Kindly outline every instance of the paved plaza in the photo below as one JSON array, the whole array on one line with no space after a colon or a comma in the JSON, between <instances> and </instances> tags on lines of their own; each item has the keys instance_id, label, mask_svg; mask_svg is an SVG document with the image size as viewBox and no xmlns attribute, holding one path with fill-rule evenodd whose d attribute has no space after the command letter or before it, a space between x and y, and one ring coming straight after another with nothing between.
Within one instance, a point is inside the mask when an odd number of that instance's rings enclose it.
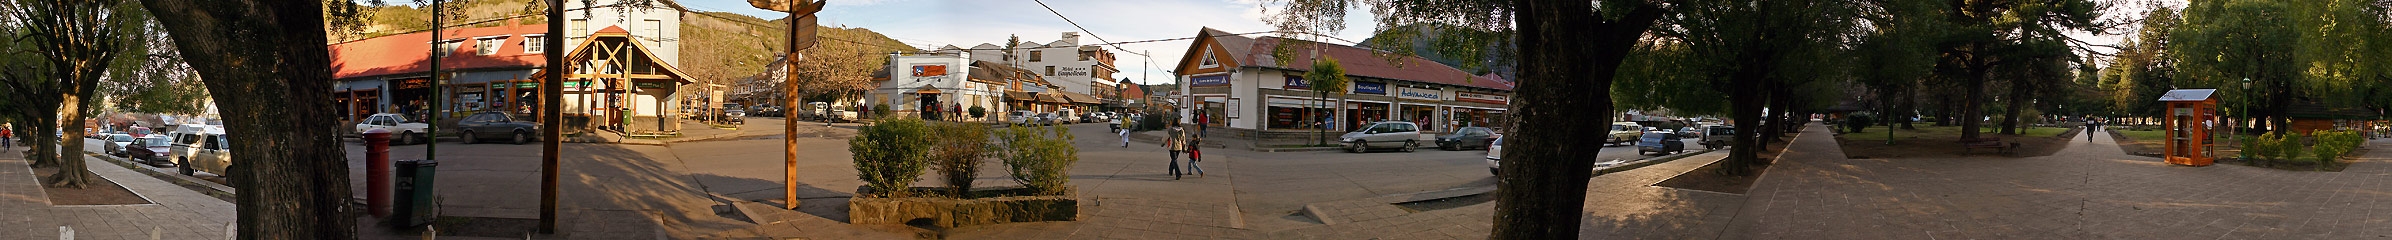
<instances>
[{"instance_id":1,"label":"paved plaza","mask_svg":"<svg viewBox=\"0 0 2392 240\"><path fill-rule=\"evenodd\" d=\"M543 239L610 239L794 237L809 239L902 239L928 237L963 239L1483 239L1492 229L1492 202L1424 209L1408 208L1389 203L1481 193L1494 187L1478 151L1374 152L1258 152L1235 148L1206 149L1205 175L1174 180L1164 172L1166 155L1154 142L1133 142L1126 148L1100 124L1069 125L1082 154L1070 173L1081 198L1081 221L1001 224L944 229L846 224L846 204L861 183L844 148L853 126L807 125L800 136L799 209L755 220L733 209L742 204L782 205L780 137L724 132L702 141L666 141L662 145L566 144L562 191L563 232ZM2344 172L2287 171L2226 164L2207 167L2168 166L2153 158L2124 155L2106 134L2071 141L2065 150L2051 156L2020 158L1989 156L1943 159L1845 159L1826 128L1813 125L1800 134L1747 195L1656 187L1651 185L1724 158L1726 151L1695 154L1652 166L1590 178L1580 239L2363 239L2392 236L2392 176L2392 151L2371 151ZM158 203L121 206L50 206L15 151L0 152L0 177L0 194L0 226L8 226L2 239L55 239L57 226L73 226L83 239L145 239L152 225L171 238L217 238L233 216L231 204L92 158L95 172ZM441 143L439 188L445 216L510 219L537 217L538 145ZM975 185L1013 186L999 163L988 162ZM363 146L351 145L353 179L363 191ZM1639 158L1630 147L1611 147L1591 159ZM422 145L394 147L393 159L422 158ZM368 239L411 238L384 228L363 230ZM750 130L779 131L777 119L751 119ZM2370 149L2392 149L2392 140L2369 141ZM934 172L916 186L941 186Z\"/></svg>"}]
</instances>

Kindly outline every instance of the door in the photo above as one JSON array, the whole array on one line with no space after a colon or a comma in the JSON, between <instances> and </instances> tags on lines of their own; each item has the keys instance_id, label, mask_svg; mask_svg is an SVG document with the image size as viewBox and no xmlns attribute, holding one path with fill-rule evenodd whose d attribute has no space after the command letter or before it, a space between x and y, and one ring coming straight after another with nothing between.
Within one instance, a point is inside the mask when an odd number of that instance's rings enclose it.
<instances>
[{"instance_id":1,"label":"door","mask_svg":"<svg viewBox=\"0 0 2392 240\"><path fill-rule=\"evenodd\" d=\"M919 98L917 110L921 114L923 119L932 120L941 120L942 110L941 105L938 101L938 94L918 94Z\"/></svg>"},{"instance_id":2,"label":"door","mask_svg":"<svg viewBox=\"0 0 2392 240\"><path fill-rule=\"evenodd\" d=\"M194 158L195 163L194 168L199 170L226 176L230 175L227 168L230 163L230 153L228 143L221 135L210 135L202 137L203 144L202 148Z\"/></svg>"}]
</instances>

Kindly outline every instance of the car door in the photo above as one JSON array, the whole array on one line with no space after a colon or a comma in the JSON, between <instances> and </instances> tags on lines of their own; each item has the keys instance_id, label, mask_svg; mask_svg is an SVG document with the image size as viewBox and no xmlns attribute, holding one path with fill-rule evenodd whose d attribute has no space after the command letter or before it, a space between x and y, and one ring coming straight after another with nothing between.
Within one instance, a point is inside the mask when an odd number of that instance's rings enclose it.
<instances>
[{"instance_id":1,"label":"car door","mask_svg":"<svg viewBox=\"0 0 2392 240\"><path fill-rule=\"evenodd\" d=\"M222 135L202 135L202 145L196 156L192 159L195 163L194 168L219 175L229 175L227 169L230 164L229 147Z\"/></svg>"},{"instance_id":2,"label":"car door","mask_svg":"<svg viewBox=\"0 0 2392 240\"><path fill-rule=\"evenodd\" d=\"M458 122L459 129L476 133L476 138L487 138L489 134L493 134L498 133L490 130L488 126L492 124L491 119L492 113L485 112L472 115Z\"/></svg>"}]
</instances>

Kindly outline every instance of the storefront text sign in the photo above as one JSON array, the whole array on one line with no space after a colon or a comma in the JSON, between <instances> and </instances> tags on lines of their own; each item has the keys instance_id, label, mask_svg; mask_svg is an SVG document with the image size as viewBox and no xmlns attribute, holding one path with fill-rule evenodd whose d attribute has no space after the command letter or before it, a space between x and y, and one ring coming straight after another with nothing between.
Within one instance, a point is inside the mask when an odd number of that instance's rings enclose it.
<instances>
[{"instance_id":1,"label":"storefront text sign","mask_svg":"<svg viewBox=\"0 0 2392 240\"><path fill-rule=\"evenodd\" d=\"M1384 83L1368 82L1355 82L1353 92L1355 94L1386 95L1386 87Z\"/></svg>"},{"instance_id":2,"label":"storefront text sign","mask_svg":"<svg viewBox=\"0 0 2392 240\"><path fill-rule=\"evenodd\" d=\"M1224 85L1230 84L1229 83L1227 75L1212 75L1210 76L1199 76L1190 78L1191 86L1201 86Z\"/></svg>"},{"instance_id":3,"label":"storefront text sign","mask_svg":"<svg viewBox=\"0 0 2392 240\"><path fill-rule=\"evenodd\" d=\"M1481 93L1469 92L1456 92L1456 101L1496 104L1506 104L1508 100L1507 96Z\"/></svg>"},{"instance_id":4,"label":"storefront text sign","mask_svg":"<svg viewBox=\"0 0 2392 240\"><path fill-rule=\"evenodd\" d=\"M1309 90L1309 83L1302 76L1288 75L1286 78L1286 82L1284 86L1285 89L1294 90Z\"/></svg>"},{"instance_id":5,"label":"storefront text sign","mask_svg":"<svg viewBox=\"0 0 2392 240\"><path fill-rule=\"evenodd\" d=\"M1434 89L1428 89L1404 87L1399 87L1399 98L1433 100L1442 100L1442 92Z\"/></svg>"}]
</instances>

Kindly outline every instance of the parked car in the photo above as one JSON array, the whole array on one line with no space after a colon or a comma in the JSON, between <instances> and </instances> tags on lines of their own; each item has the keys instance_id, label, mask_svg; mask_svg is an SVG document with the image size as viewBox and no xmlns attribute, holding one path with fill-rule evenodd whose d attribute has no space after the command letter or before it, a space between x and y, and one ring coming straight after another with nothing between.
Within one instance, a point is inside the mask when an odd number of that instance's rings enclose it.
<instances>
[{"instance_id":1,"label":"parked car","mask_svg":"<svg viewBox=\"0 0 2392 240\"><path fill-rule=\"evenodd\" d=\"M1006 114L1006 122L1016 124L1031 124L1037 120L1035 115L1028 111L1013 111Z\"/></svg>"},{"instance_id":2,"label":"parked car","mask_svg":"<svg viewBox=\"0 0 2392 240\"><path fill-rule=\"evenodd\" d=\"M1684 138L1701 138L1701 131L1696 127L1689 126L1678 129L1675 133Z\"/></svg>"},{"instance_id":3,"label":"parked car","mask_svg":"<svg viewBox=\"0 0 2392 240\"><path fill-rule=\"evenodd\" d=\"M539 131L539 125L523 118L518 118L502 111L486 111L467 116L457 123L460 133L460 137L468 144L476 143L485 138L507 139L510 143L521 145L530 142Z\"/></svg>"},{"instance_id":4,"label":"parked car","mask_svg":"<svg viewBox=\"0 0 2392 240\"><path fill-rule=\"evenodd\" d=\"M1360 131L1348 132L1340 137L1340 142L1349 152L1358 153L1366 152L1373 148L1398 148L1403 151L1408 152L1414 151L1418 146L1417 141L1421 136L1415 123L1390 121L1373 123L1360 129Z\"/></svg>"},{"instance_id":5,"label":"parked car","mask_svg":"<svg viewBox=\"0 0 2392 240\"><path fill-rule=\"evenodd\" d=\"M1440 136L1437 137L1436 144L1441 149L1450 151L1489 147L1495 136L1494 132L1490 129L1483 127L1465 127L1459 129L1453 133Z\"/></svg>"},{"instance_id":6,"label":"parked car","mask_svg":"<svg viewBox=\"0 0 2392 240\"><path fill-rule=\"evenodd\" d=\"M136 140L138 139L128 134L120 133L114 133L106 136L105 139L107 143L103 145L103 153L112 156L123 156L124 150Z\"/></svg>"},{"instance_id":7,"label":"parked car","mask_svg":"<svg viewBox=\"0 0 2392 240\"><path fill-rule=\"evenodd\" d=\"M1713 150L1724 148L1728 147L1732 142L1734 137L1734 127L1725 125L1711 125L1704 127L1702 138L1699 140L1701 145Z\"/></svg>"},{"instance_id":8,"label":"parked car","mask_svg":"<svg viewBox=\"0 0 2392 240\"><path fill-rule=\"evenodd\" d=\"M1607 140L1603 143L1607 146L1616 144L1621 145L1633 144L1642 133L1643 127L1636 123L1632 122L1614 122L1609 131Z\"/></svg>"},{"instance_id":9,"label":"parked car","mask_svg":"<svg viewBox=\"0 0 2392 240\"><path fill-rule=\"evenodd\" d=\"M1052 121L1047 124L1064 123L1066 124L1079 122L1079 117L1071 109L1064 109L1048 114Z\"/></svg>"},{"instance_id":10,"label":"parked car","mask_svg":"<svg viewBox=\"0 0 2392 240\"><path fill-rule=\"evenodd\" d=\"M1489 142L1485 156L1486 162L1490 170L1491 175L1499 175L1500 173L1499 169L1502 150L1503 140L1502 136L1499 135Z\"/></svg>"},{"instance_id":11,"label":"parked car","mask_svg":"<svg viewBox=\"0 0 2392 240\"><path fill-rule=\"evenodd\" d=\"M172 164L168 157L173 142L171 138L163 135L151 135L146 137L138 138L134 145L139 147L130 147L125 151L128 159L140 162L144 164L156 166L163 164Z\"/></svg>"},{"instance_id":12,"label":"parked car","mask_svg":"<svg viewBox=\"0 0 2392 240\"><path fill-rule=\"evenodd\" d=\"M1651 132L1643 135L1637 145L1639 155L1644 155L1650 153L1657 153L1672 154L1684 151L1685 146L1682 140L1675 135L1666 133L1655 132Z\"/></svg>"},{"instance_id":13,"label":"parked car","mask_svg":"<svg viewBox=\"0 0 2392 240\"><path fill-rule=\"evenodd\" d=\"M722 123L734 125L744 125L744 119L747 115L745 110L735 109L727 109L722 111L722 115L718 117Z\"/></svg>"},{"instance_id":14,"label":"parked car","mask_svg":"<svg viewBox=\"0 0 2392 240\"><path fill-rule=\"evenodd\" d=\"M182 175L192 175L196 172L207 172L229 177L229 166L234 164L227 137L220 129L211 129L206 132L186 135L184 140L180 138L169 154L175 158L175 162Z\"/></svg>"},{"instance_id":15,"label":"parked car","mask_svg":"<svg viewBox=\"0 0 2392 240\"><path fill-rule=\"evenodd\" d=\"M1053 125L1061 121L1060 117L1054 113L1039 113L1032 116L1030 121L1023 124L1049 125Z\"/></svg>"},{"instance_id":16,"label":"parked car","mask_svg":"<svg viewBox=\"0 0 2392 240\"><path fill-rule=\"evenodd\" d=\"M403 145L427 142L431 135L427 131L429 125L424 123L410 122L404 115L390 113L371 114L366 120L355 125L356 132L363 133L373 129L382 129L393 134L393 144Z\"/></svg>"}]
</instances>

